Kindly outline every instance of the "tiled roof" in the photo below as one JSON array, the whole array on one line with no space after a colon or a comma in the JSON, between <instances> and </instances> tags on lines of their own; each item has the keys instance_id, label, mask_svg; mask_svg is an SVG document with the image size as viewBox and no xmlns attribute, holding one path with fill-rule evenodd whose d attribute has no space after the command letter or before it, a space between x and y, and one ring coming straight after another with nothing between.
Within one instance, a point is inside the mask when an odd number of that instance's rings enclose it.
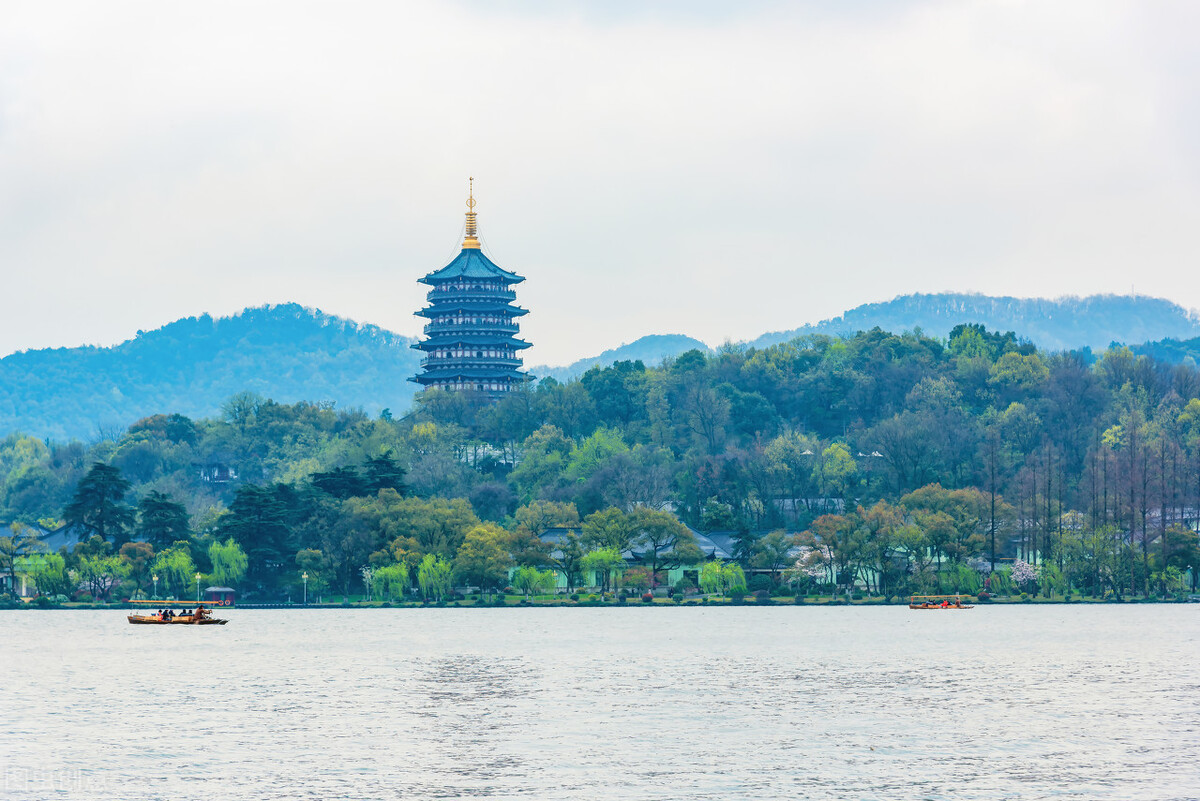
<instances>
[{"instance_id":1,"label":"tiled roof","mask_svg":"<svg viewBox=\"0 0 1200 801\"><path fill-rule=\"evenodd\" d=\"M502 269L484 255L481 250L473 248L464 248L456 258L445 267L429 274L418 280L423 283L432 284L461 277L472 278L499 278L508 283L517 283L523 281L523 277Z\"/></svg>"}]
</instances>

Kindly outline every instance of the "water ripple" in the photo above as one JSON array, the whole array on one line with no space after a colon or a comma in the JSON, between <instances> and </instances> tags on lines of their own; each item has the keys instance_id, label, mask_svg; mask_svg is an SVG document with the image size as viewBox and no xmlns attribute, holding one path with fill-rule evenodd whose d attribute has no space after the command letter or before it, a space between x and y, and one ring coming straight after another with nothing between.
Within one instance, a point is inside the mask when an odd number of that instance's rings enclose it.
<instances>
[{"instance_id":1,"label":"water ripple","mask_svg":"<svg viewBox=\"0 0 1200 801\"><path fill-rule=\"evenodd\" d=\"M985 608L961 615L920 615L894 608L230 611L231 624L218 630L129 627L120 612L1 612L0 752L5 755L0 797L7 799L329 799L424 798L765 799L1194 799L1200 786L1200 606Z\"/></svg>"}]
</instances>

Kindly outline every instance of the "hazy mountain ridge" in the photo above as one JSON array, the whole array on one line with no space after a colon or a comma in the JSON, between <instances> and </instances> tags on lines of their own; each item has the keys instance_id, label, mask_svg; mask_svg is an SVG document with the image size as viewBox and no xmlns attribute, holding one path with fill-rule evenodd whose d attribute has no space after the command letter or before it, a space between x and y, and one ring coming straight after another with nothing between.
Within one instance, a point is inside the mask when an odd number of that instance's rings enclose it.
<instances>
[{"instance_id":1,"label":"hazy mountain ridge","mask_svg":"<svg viewBox=\"0 0 1200 801\"><path fill-rule=\"evenodd\" d=\"M689 336L678 334L654 334L641 337L633 341L603 352L597 356L581 359L565 367L538 366L529 368L530 372L538 378L553 377L561 383L580 376L593 366L606 366L618 361L641 361L648 366L657 366L663 359L694 349L709 351L709 347L703 342Z\"/></svg>"},{"instance_id":2,"label":"hazy mountain ridge","mask_svg":"<svg viewBox=\"0 0 1200 801\"><path fill-rule=\"evenodd\" d=\"M931 336L946 337L954 326L963 323L981 323L991 330L1011 331L1047 350L1071 350L1086 347L1101 351L1114 342L1133 344L1165 339L1200 337L1200 316L1168 300L1141 296L1103 295L1049 299L1024 299L1012 297L995 297L976 294L943 293L905 295L886 302L866 304L847 311L841 316L790 330L765 334L748 343L756 347L763 347L809 334L848 335L875 327L893 331L911 330L918 327Z\"/></svg>"},{"instance_id":3,"label":"hazy mountain ridge","mask_svg":"<svg viewBox=\"0 0 1200 801\"><path fill-rule=\"evenodd\" d=\"M283 402L334 400L342 407L361 406L372 413L388 406L406 409L417 386L405 380L416 372L421 354L409 348L411 339L372 325L362 325L295 304L251 308L231 317L215 319L208 315L182 319L109 348L91 346L18 352L0 360L0 433L18 429L45 438L94 437L100 427L125 427L141 417L160 412L177 412L191 416L213 415L228 396L247 389Z\"/></svg>"},{"instance_id":4,"label":"hazy mountain ridge","mask_svg":"<svg viewBox=\"0 0 1200 801\"><path fill-rule=\"evenodd\" d=\"M418 386L406 379L418 371L421 354L408 346L415 340L372 325L361 324L295 304L250 308L228 318L188 317L111 347L60 348L17 352L0 360L0 436L17 429L44 438L94 438L100 429L123 429L137 419L154 413L175 412L196 417L214 415L229 396L246 389L282 402L333 401L341 408L360 407L372 415L387 407L398 415L407 409ZM765 334L744 345L763 347L807 334L847 334L876 327L899 332L919 327L928 334L945 337L955 324L978 321L993 330L1010 331L1047 349L1106 348L1110 342L1141 343L1134 350L1169 361L1200 358L1200 318L1167 300L1133 296L1109 296L1029 300L960 294L902 296L886 303L865 304L835 318L792 330ZM710 350L704 342L682 334L650 335L564 367L530 366L533 375L567 381L594 366L639 359L649 365L692 349Z\"/></svg>"}]
</instances>

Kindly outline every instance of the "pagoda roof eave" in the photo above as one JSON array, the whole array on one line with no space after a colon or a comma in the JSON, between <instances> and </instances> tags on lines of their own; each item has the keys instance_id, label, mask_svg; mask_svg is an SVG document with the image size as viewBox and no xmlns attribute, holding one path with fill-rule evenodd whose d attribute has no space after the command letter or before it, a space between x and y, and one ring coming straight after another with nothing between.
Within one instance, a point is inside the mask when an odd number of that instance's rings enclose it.
<instances>
[{"instance_id":1,"label":"pagoda roof eave","mask_svg":"<svg viewBox=\"0 0 1200 801\"><path fill-rule=\"evenodd\" d=\"M529 375L514 368L502 369L462 368L439 368L432 370L427 370L415 376L418 380L425 379L429 380L459 378L482 379L490 379L501 378L527 380Z\"/></svg>"},{"instance_id":2,"label":"pagoda roof eave","mask_svg":"<svg viewBox=\"0 0 1200 801\"><path fill-rule=\"evenodd\" d=\"M419 279L419 283L431 285L460 278L498 278L507 283L519 283L525 280L523 276L504 270L493 262L479 250L474 248L464 248L456 258L447 265L439 270L430 273Z\"/></svg>"},{"instance_id":3,"label":"pagoda roof eave","mask_svg":"<svg viewBox=\"0 0 1200 801\"><path fill-rule=\"evenodd\" d=\"M413 345L416 349L424 349L428 347L436 347L447 346L459 343L468 344L493 345L501 345L519 349L525 349L532 346L529 342L517 338L483 335L438 335L428 337Z\"/></svg>"},{"instance_id":4,"label":"pagoda roof eave","mask_svg":"<svg viewBox=\"0 0 1200 801\"><path fill-rule=\"evenodd\" d=\"M465 305L458 303L426 306L413 314L419 316L430 317L432 311L442 315L458 309L474 313L489 312L502 312L512 317L518 317L528 314L528 310L521 307L499 304L487 305L483 304Z\"/></svg>"}]
</instances>

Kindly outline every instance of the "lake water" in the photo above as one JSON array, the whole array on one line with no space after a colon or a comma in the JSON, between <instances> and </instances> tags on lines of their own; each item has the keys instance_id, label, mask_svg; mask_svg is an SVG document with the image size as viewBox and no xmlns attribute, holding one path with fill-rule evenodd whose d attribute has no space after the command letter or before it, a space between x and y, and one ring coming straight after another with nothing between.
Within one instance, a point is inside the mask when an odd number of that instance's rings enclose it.
<instances>
[{"instance_id":1,"label":"lake water","mask_svg":"<svg viewBox=\"0 0 1200 801\"><path fill-rule=\"evenodd\" d=\"M7 799L396 799L400 798L675 799L1196 799L1200 793L1200 606L986 607L967 612L916 612L901 608L627 608L226 611L224 627L135 627L120 612L0 611L0 797Z\"/></svg>"}]
</instances>

